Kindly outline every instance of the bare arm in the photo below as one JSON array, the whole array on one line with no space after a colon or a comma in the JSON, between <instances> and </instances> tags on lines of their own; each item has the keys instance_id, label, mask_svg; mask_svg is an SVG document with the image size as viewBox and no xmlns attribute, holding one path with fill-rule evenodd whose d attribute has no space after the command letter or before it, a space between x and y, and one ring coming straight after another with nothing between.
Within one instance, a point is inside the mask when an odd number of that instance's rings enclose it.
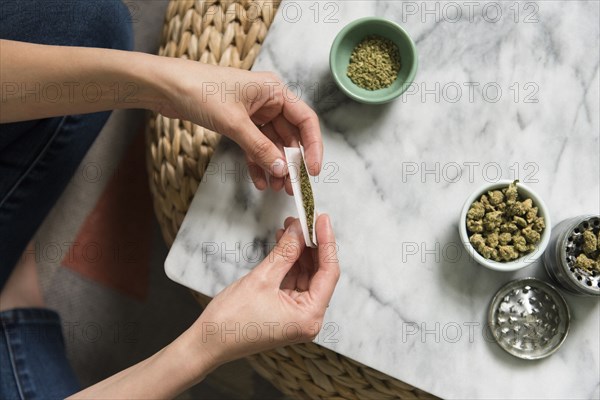
<instances>
[{"instance_id":1,"label":"bare arm","mask_svg":"<svg viewBox=\"0 0 600 400\"><path fill-rule=\"evenodd\" d=\"M160 100L160 94L152 85L153 72L151 67L153 56L145 54L108 49L41 45L0 39L0 71L1 103L0 123L21 121L63 115L88 113L123 108L155 108Z\"/></svg>"},{"instance_id":2,"label":"bare arm","mask_svg":"<svg viewBox=\"0 0 600 400\"><path fill-rule=\"evenodd\" d=\"M141 53L107 49L42 45L0 39L0 123L21 121L55 116L86 113L123 108L141 108L150 109L172 118L184 119L226 135L238 143L246 152L249 165L251 174L256 187L261 190L267 188L267 178L275 190L281 190L287 173L282 147L304 144L309 173L317 176L321 167L323 148L318 118L314 111L293 94L289 94L287 88L274 74L266 72L250 72L232 68L219 67L182 59L170 58ZM292 186L286 185L289 194Z\"/></svg>"},{"instance_id":3,"label":"bare arm","mask_svg":"<svg viewBox=\"0 0 600 400\"><path fill-rule=\"evenodd\" d=\"M153 356L92 386L70 397L74 399L121 398L171 398L203 380L205 376L217 366L208 351L204 351L201 341L193 339L190 331L186 331L183 335Z\"/></svg>"},{"instance_id":4,"label":"bare arm","mask_svg":"<svg viewBox=\"0 0 600 400\"><path fill-rule=\"evenodd\" d=\"M272 187L283 187L283 179L287 173L283 165L281 145L304 144L310 174L318 175L322 157L322 142L317 116L307 105L294 97L286 98L283 85L273 74L244 71L207 65L191 61L116 50L38 45L0 40L0 122L12 122L53 116L86 113L119 108L149 108L169 117L185 119L227 135L246 151L249 163L259 166L270 175ZM304 328L297 341L311 340L316 334L339 274L338 263L324 260L326 248L319 251L323 259L316 265L299 265L313 259L309 257L297 260L305 248L298 222L286 221L286 231L281 230L277 235L281 246L252 272L227 288L214 299L195 324L174 342L153 356L77 394L74 398L159 398L172 397L203 379L206 374L222 363L276 346L290 344L282 332L269 329L265 334L265 340L254 342L220 341L219 329L231 323L295 322ZM284 276L279 276L280 271L290 271L292 277L306 275L301 282L314 282L300 293L290 288L280 286ZM320 244L335 241L328 217L321 216L316 224ZM252 177L256 187L263 190L266 186L266 175L254 173ZM296 249L301 251L288 256L281 249ZM264 313L272 309L278 310L278 314ZM270 276L274 270L279 271L276 276ZM268 135L256 126L263 126Z\"/></svg>"}]
</instances>

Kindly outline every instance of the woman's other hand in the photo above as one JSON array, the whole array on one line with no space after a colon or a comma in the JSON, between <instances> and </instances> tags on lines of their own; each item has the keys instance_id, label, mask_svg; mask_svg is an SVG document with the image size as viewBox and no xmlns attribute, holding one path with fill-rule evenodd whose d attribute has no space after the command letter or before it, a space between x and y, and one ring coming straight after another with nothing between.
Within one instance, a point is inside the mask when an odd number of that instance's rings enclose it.
<instances>
[{"instance_id":1,"label":"woman's other hand","mask_svg":"<svg viewBox=\"0 0 600 400\"><path fill-rule=\"evenodd\" d=\"M268 256L249 273L226 288L215 297L187 333L193 332L202 352L209 352L216 365L269 349L294 343L310 341L315 338L321 327L324 315L340 275L335 238L329 217L321 214L316 224L318 249L306 248L299 221L289 217L284 223L285 228L278 231L276 245Z\"/></svg>"}]
</instances>

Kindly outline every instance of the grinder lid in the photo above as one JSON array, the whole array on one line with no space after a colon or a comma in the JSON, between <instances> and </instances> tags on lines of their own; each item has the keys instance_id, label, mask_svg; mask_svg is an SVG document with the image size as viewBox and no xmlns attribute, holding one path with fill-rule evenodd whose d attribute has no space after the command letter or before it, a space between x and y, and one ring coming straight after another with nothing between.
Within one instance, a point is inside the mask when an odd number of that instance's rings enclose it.
<instances>
[{"instance_id":1,"label":"grinder lid","mask_svg":"<svg viewBox=\"0 0 600 400\"><path fill-rule=\"evenodd\" d=\"M546 357L554 353L564 341L569 331L570 319L570 313L566 302L562 295L551 285L538 279L529 277L512 281L508 283L499 290L491 301L488 314L488 322L493 336L501 348L516 357L532 360Z\"/></svg>"}]
</instances>

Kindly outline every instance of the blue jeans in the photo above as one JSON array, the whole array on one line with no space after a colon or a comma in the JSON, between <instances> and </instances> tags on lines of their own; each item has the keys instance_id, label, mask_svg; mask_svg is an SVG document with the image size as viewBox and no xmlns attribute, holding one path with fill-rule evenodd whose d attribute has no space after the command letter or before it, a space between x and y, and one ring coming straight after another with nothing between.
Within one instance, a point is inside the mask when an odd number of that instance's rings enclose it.
<instances>
[{"instance_id":1,"label":"blue jeans","mask_svg":"<svg viewBox=\"0 0 600 400\"><path fill-rule=\"evenodd\" d=\"M109 116L110 111L91 114L66 116L14 123L0 124L0 289L2 288L26 246L67 185L81 161L95 140ZM2 0L0 4L0 38L42 44L109 48L131 50L134 45L130 14L126 6L119 0ZM65 358L60 320L57 314L48 310L21 310L0 312L0 367L0 399L61 398L78 390L77 384ZM35 96L25 97L23 107L37 107ZM32 331L49 333L35 340L28 339Z\"/></svg>"},{"instance_id":2,"label":"blue jeans","mask_svg":"<svg viewBox=\"0 0 600 400\"><path fill-rule=\"evenodd\" d=\"M58 315L53 311L45 309L18 309L2 312L0 318L1 323L0 352L0 399L56 399L63 398L78 391L79 385L66 357L60 321Z\"/></svg>"}]
</instances>

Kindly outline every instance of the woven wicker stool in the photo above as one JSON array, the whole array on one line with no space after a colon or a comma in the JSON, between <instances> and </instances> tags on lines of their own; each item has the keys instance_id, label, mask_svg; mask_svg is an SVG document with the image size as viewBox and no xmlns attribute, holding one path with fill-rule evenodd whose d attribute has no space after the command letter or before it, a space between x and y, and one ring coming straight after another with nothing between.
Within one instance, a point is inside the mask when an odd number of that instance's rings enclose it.
<instances>
[{"instance_id":1,"label":"woven wicker stool","mask_svg":"<svg viewBox=\"0 0 600 400\"><path fill-rule=\"evenodd\" d=\"M160 51L161 56L185 58L211 64L249 69L252 65L274 17L279 1L227 0L171 0L168 6ZM285 394L302 399L352 399L433 398L430 395L379 372L317 345L312 343L285 347L250 357L249 362L258 373L270 381ZM165 240L170 247L174 239L220 137L217 133L184 121L153 115L148 125L147 138L147 163L155 211ZM205 306L210 299L200 294L194 293L201 306Z\"/></svg>"}]
</instances>

